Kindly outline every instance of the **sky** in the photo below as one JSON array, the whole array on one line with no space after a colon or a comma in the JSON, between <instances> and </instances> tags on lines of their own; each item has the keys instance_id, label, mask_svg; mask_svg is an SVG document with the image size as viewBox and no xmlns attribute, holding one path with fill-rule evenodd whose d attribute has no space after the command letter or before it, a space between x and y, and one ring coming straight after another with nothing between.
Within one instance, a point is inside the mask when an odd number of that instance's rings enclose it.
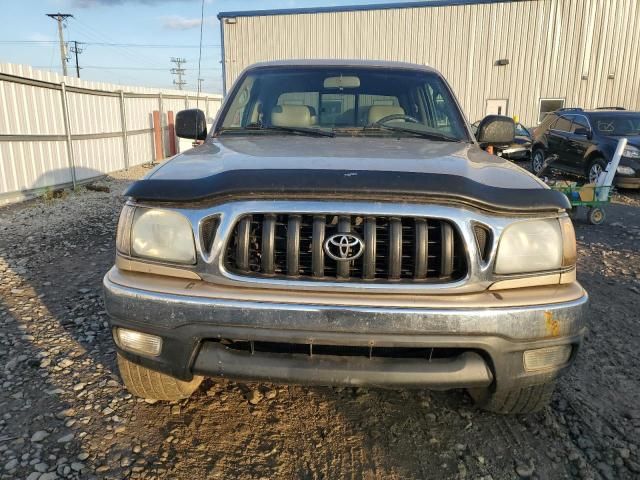
<instances>
[{"instance_id":1,"label":"sky","mask_svg":"<svg viewBox=\"0 0 640 480\"><path fill-rule=\"evenodd\" d=\"M26 64L41 69L62 73L56 21L45 15L51 13L73 14L74 18L67 19L64 37L66 42L82 42L79 57L80 75L83 79L113 83L174 89L170 58L175 57L186 59L185 89L196 90L202 0L0 0L2 7L3 27L0 31L0 63ZM216 17L219 11L233 11L381 3L394 3L392 0L205 0L202 60L201 65L202 91L220 94L222 90L219 22ZM69 51L69 75L75 75L75 55Z\"/></svg>"}]
</instances>

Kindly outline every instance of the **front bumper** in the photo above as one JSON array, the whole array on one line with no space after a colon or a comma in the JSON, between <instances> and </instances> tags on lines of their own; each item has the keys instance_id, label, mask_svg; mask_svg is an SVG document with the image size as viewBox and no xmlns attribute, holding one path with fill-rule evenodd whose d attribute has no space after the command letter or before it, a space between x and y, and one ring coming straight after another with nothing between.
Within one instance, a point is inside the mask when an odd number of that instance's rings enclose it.
<instances>
[{"instance_id":1,"label":"front bumper","mask_svg":"<svg viewBox=\"0 0 640 480\"><path fill-rule=\"evenodd\" d=\"M504 389L549 381L572 362L584 331L584 315L588 296L578 284L528 288L524 291L485 292L481 294L430 297L369 295L360 297L360 306L352 295L328 297L307 292L280 298L275 292L259 292L187 280L124 272L114 268L104 278L105 303L114 328L123 327L163 337L163 350L159 357L150 358L121 351L129 360L188 381L194 374L293 383L396 386L421 386L440 389L488 386ZM456 349L460 355L435 359L358 357L240 352L226 348L220 339L323 346L330 345L377 348L382 347ZM524 370L522 357L525 350L568 344L574 346L571 358L563 365L533 372ZM364 304L369 297L376 297L376 304Z\"/></svg>"},{"instance_id":2,"label":"front bumper","mask_svg":"<svg viewBox=\"0 0 640 480\"><path fill-rule=\"evenodd\" d=\"M640 177L616 175L614 178L614 183L617 187L627 189L640 189Z\"/></svg>"}]
</instances>

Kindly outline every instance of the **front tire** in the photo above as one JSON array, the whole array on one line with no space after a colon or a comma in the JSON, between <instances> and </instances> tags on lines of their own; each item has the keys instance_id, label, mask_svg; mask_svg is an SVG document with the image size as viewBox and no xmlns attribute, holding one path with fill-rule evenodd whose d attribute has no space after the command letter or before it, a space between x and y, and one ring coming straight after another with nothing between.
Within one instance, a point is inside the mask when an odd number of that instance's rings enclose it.
<instances>
[{"instance_id":1,"label":"front tire","mask_svg":"<svg viewBox=\"0 0 640 480\"><path fill-rule=\"evenodd\" d=\"M502 414L529 414L538 412L545 408L550 402L555 386L555 381L551 381L546 383L496 392L492 392L488 389L469 389L470 394L474 400L477 406L485 410Z\"/></svg>"},{"instance_id":2,"label":"front tire","mask_svg":"<svg viewBox=\"0 0 640 480\"><path fill-rule=\"evenodd\" d=\"M601 172L603 172L606 167L606 163L604 159L600 157L596 157L590 164L587 173L588 183L596 183L597 180Z\"/></svg>"},{"instance_id":3,"label":"front tire","mask_svg":"<svg viewBox=\"0 0 640 480\"><path fill-rule=\"evenodd\" d=\"M117 361L121 377L128 391L132 394L138 397L147 399L173 401L189 398L200 385L203 380L203 376L196 376L189 382L182 381L170 376L147 368L134 363L117 353Z\"/></svg>"},{"instance_id":4,"label":"front tire","mask_svg":"<svg viewBox=\"0 0 640 480\"><path fill-rule=\"evenodd\" d=\"M537 148L532 152L531 157L531 169L534 174L537 175L541 172L544 166L545 157L544 152L541 148Z\"/></svg>"}]
</instances>

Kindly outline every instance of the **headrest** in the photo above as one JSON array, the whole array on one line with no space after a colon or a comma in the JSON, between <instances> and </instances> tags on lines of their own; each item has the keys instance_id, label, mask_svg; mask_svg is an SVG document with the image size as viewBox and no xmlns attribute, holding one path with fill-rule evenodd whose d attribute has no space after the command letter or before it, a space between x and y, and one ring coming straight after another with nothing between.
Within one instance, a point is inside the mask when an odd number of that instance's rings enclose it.
<instances>
[{"instance_id":1,"label":"headrest","mask_svg":"<svg viewBox=\"0 0 640 480\"><path fill-rule=\"evenodd\" d=\"M404 109L400 106L386 105L374 105L369 108L368 117L368 123L371 124L375 123L381 119L388 116L397 114L404 115L405 113Z\"/></svg>"},{"instance_id":2,"label":"headrest","mask_svg":"<svg viewBox=\"0 0 640 480\"><path fill-rule=\"evenodd\" d=\"M276 105L271 112L271 123L275 126L282 126L305 127L313 124L312 117L312 113L309 106L304 105Z\"/></svg>"}]
</instances>

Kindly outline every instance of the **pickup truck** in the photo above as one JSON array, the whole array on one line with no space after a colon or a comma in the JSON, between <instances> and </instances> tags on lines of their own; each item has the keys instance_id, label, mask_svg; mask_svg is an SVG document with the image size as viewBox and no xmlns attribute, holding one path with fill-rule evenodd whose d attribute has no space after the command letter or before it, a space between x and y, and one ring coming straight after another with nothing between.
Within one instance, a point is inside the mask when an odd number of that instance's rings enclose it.
<instances>
[{"instance_id":1,"label":"pickup truck","mask_svg":"<svg viewBox=\"0 0 640 480\"><path fill-rule=\"evenodd\" d=\"M120 372L128 391L143 398L174 400L190 397L205 376L264 382L397 388L466 389L481 408L502 413L533 413L548 404L557 379L575 359L584 331L588 295L576 280L576 241L565 195L551 190L531 174L501 158L486 153L484 147L513 142L514 122L506 117L487 117L474 135L447 81L434 68L406 63L367 61L302 60L261 63L247 68L236 81L208 133L203 112L192 108L176 116L176 134L202 144L174 157L129 187L117 229L115 266L104 277L105 302L111 321Z\"/></svg>"}]
</instances>

